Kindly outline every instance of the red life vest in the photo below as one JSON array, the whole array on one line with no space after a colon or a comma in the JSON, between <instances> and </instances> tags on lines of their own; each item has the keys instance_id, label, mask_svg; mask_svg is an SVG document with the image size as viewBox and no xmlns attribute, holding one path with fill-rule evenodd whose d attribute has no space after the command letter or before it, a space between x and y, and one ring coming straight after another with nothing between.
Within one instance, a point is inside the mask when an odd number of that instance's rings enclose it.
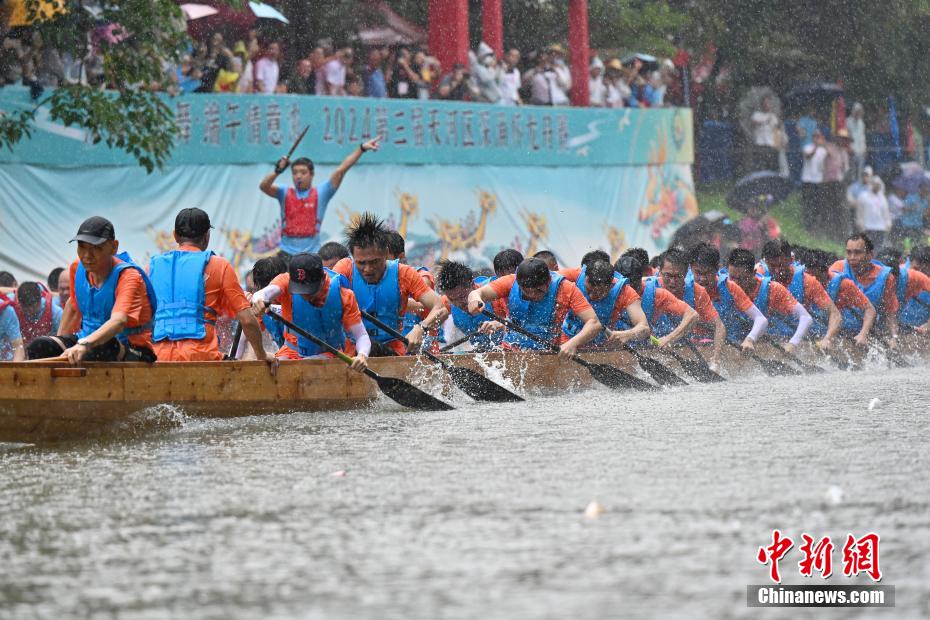
<instances>
[{"instance_id":1,"label":"red life vest","mask_svg":"<svg viewBox=\"0 0 930 620\"><path fill-rule=\"evenodd\" d=\"M286 192L284 203L284 226L281 234L290 237L312 237L319 233L319 222L317 216L318 193L316 188L311 188L306 198L302 199L298 198L296 191L292 186Z\"/></svg>"},{"instance_id":2,"label":"red life vest","mask_svg":"<svg viewBox=\"0 0 930 620\"><path fill-rule=\"evenodd\" d=\"M34 322L26 318L18 301L18 294L14 299L12 304L18 318L24 345L28 345L38 337L51 335L52 325L52 295L46 291L42 293L45 304L45 308L41 315Z\"/></svg>"}]
</instances>

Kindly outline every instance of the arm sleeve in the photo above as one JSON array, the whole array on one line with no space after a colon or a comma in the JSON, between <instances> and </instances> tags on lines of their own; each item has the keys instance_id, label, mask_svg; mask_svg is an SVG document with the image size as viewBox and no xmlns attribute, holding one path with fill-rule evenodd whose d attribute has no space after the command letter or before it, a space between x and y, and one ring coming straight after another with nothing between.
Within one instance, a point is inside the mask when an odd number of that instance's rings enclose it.
<instances>
[{"instance_id":1,"label":"arm sleeve","mask_svg":"<svg viewBox=\"0 0 930 620\"><path fill-rule=\"evenodd\" d=\"M748 335L749 338L755 343L767 329L768 325L768 321L758 308L754 304L750 304L750 307L743 311L746 314L753 320L753 326Z\"/></svg>"},{"instance_id":2,"label":"arm sleeve","mask_svg":"<svg viewBox=\"0 0 930 620\"><path fill-rule=\"evenodd\" d=\"M362 323L359 322L352 325L349 332L353 340L354 340L357 352L366 356L370 355L371 343L369 336Z\"/></svg>"},{"instance_id":3,"label":"arm sleeve","mask_svg":"<svg viewBox=\"0 0 930 620\"><path fill-rule=\"evenodd\" d=\"M271 283L266 287L256 292L252 299L259 295L265 302L271 302L276 300L281 295L282 291L280 287L275 283Z\"/></svg>"},{"instance_id":4,"label":"arm sleeve","mask_svg":"<svg viewBox=\"0 0 930 620\"><path fill-rule=\"evenodd\" d=\"M798 326L793 336L789 341L793 346L798 346L810 327L813 320L811 316L803 306L802 304L796 303L793 314L798 320Z\"/></svg>"}]
</instances>

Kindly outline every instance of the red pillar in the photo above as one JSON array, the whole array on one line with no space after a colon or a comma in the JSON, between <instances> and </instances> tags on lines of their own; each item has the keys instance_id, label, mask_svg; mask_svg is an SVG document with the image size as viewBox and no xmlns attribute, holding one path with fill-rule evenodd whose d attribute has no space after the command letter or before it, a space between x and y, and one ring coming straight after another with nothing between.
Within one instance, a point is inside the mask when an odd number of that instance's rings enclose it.
<instances>
[{"instance_id":1,"label":"red pillar","mask_svg":"<svg viewBox=\"0 0 930 620\"><path fill-rule=\"evenodd\" d=\"M488 44L493 50L498 59L503 58L503 15L502 0L483 0L482 9L482 40Z\"/></svg>"},{"instance_id":2,"label":"red pillar","mask_svg":"<svg viewBox=\"0 0 930 620\"><path fill-rule=\"evenodd\" d=\"M575 106L587 106L589 102L589 50L588 11L587 0L570 0L569 7L569 41L572 82L571 103Z\"/></svg>"},{"instance_id":3,"label":"red pillar","mask_svg":"<svg viewBox=\"0 0 930 620\"><path fill-rule=\"evenodd\" d=\"M429 53L440 61L444 72L451 70L453 63L460 62L467 66L469 41L468 30L468 0L429 0L428 9L429 28L428 33Z\"/></svg>"}]
</instances>

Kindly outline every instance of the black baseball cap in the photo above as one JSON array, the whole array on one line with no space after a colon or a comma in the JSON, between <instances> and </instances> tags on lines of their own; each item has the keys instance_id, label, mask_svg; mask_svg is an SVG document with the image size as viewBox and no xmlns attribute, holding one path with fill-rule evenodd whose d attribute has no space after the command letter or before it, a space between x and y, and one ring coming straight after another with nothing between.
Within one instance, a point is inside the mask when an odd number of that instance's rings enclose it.
<instances>
[{"instance_id":1,"label":"black baseball cap","mask_svg":"<svg viewBox=\"0 0 930 620\"><path fill-rule=\"evenodd\" d=\"M184 208L176 215L174 231L181 237L192 239L197 239L205 234L212 228L208 214L199 208Z\"/></svg>"},{"instance_id":2,"label":"black baseball cap","mask_svg":"<svg viewBox=\"0 0 930 620\"><path fill-rule=\"evenodd\" d=\"M322 260L317 254L305 253L300 253L291 257L288 270L290 277L289 289L290 293L312 295L318 292L324 276L324 272Z\"/></svg>"},{"instance_id":3,"label":"black baseball cap","mask_svg":"<svg viewBox=\"0 0 930 620\"><path fill-rule=\"evenodd\" d=\"M85 220L80 226L75 236L70 242L80 241L90 243L94 245L100 245L108 241L115 240L115 233L113 225L110 221L105 218L98 216L94 216Z\"/></svg>"}]
</instances>

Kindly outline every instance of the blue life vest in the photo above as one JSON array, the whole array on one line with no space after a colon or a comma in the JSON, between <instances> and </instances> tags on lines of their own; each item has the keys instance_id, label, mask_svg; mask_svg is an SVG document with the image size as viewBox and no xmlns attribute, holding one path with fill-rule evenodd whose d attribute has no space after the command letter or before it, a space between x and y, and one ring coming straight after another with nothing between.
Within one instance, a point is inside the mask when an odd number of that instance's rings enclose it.
<instances>
[{"instance_id":1,"label":"blue life vest","mask_svg":"<svg viewBox=\"0 0 930 620\"><path fill-rule=\"evenodd\" d=\"M381 280L376 284L368 284L353 263L353 273L351 288L355 294L360 309L389 325L394 326L398 331L402 329L403 324L398 314L400 306L399 260L389 260ZM363 318L364 325L371 339L383 344L397 339Z\"/></svg>"},{"instance_id":2,"label":"blue life vest","mask_svg":"<svg viewBox=\"0 0 930 620\"><path fill-rule=\"evenodd\" d=\"M176 250L154 257L150 264L150 277L156 296L160 301L157 311L154 316L153 341L158 342L165 340L176 341L187 339L203 339L206 335L206 323L215 324L216 310L205 305L205 295L204 270L213 255L212 251L189 252ZM205 312L210 315L212 319L205 319Z\"/></svg>"},{"instance_id":3,"label":"blue life vest","mask_svg":"<svg viewBox=\"0 0 930 620\"><path fill-rule=\"evenodd\" d=\"M273 319L266 313L262 318L265 328L275 343L280 347L285 345L286 341L284 337L284 326L278 321Z\"/></svg>"},{"instance_id":4,"label":"blue life vest","mask_svg":"<svg viewBox=\"0 0 930 620\"><path fill-rule=\"evenodd\" d=\"M726 328L727 339L732 342L741 343L750 332L753 323L748 316L736 308L735 301L727 285L729 277L728 273L724 268L718 272L717 281L718 299L713 304ZM764 301L767 308L768 285L766 283ZM759 297L763 296L760 284L760 292Z\"/></svg>"},{"instance_id":5,"label":"blue life vest","mask_svg":"<svg viewBox=\"0 0 930 620\"><path fill-rule=\"evenodd\" d=\"M797 329L798 325L798 320L793 315L789 316L773 313L770 315L764 312L769 320L769 324L768 333L787 338L793 336ZM790 293L802 306L804 302L804 283L805 267L795 264L794 266L794 274L787 288ZM817 318L816 309L812 306L811 313L812 317ZM827 314L826 309L821 309L822 314ZM813 334L813 325L810 330Z\"/></svg>"},{"instance_id":6,"label":"blue life vest","mask_svg":"<svg viewBox=\"0 0 930 620\"><path fill-rule=\"evenodd\" d=\"M299 294L292 293L291 298L293 315L292 319L295 324L326 342L336 349L343 349L346 337L342 322L343 314L343 309L340 291L341 285L339 275L326 269L330 277L330 283L325 302L321 307L316 307ZM298 342L296 349L301 357L310 357L325 352L323 348L303 336L296 334ZM286 341L286 346L295 349L292 343Z\"/></svg>"},{"instance_id":7,"label":"blue life vest","mask_svg":"<svg viewBox=\"0 0 930 620\"><path fill-rule=\"evenodd\" d=\"M674 315L663 314L658 320L653 321L651 315L646 315L650 320L653 334L657 337L662 337L669 334L680 325L682 317ZM683 301L691 308L695 308L695 294L693 274L689 271L685 278L684 287L684 294ZM655 288L663 288L658 277L654 277L649 280L655 280Z\"/></svg>"},{"instance_id":8,"label":"blue life vest","mask_svg":"<svg viewBox=\"0 0 930 620\"><path fill-rule=\"evenodd\" d=\"M855 276L849 264L848 260L844 260L844 269L843 274L854 282L857 286L866 296L872 304L877 312L876 327L883 321L885 313L883 307L882 300L887 280L891 273L891 268L875 261L871 261L873 265L878 265L881 269L874 282L869 287L864 287Z\"/></svg>"},{"instance_id":9,"label":"blue life vest","mask_svg":"<svg viewBox=\"0 0 930 620\"><path fill-rule=\"evenodd\" d=\"M406 336L413 327L420 323L421 319L416 313L406 312L403 318L403 324L402 333ZM428 267L418 267L414 269L419 273L424 272L429 272Z\"/></svg>"},{"instance_id":10,"label":"blue life vest","mask_svg":"<svg viewBox=\"0 0 930 620\"><path fill-rule=\"evenodd\" d=\"M550 272L550 283L546 296L538 302L531 302L522 298L519 284L515 281L508 297L508 307L511 320L526 330L541 338L548 343L554 343L558 327L553 325L557 293L560 285L564 277L556 272ZM538 350L547 350L548 346L538 343L510 329L504 337L505 342L520 348Z\"/></svg>"},{"instance_id":11,"label":"blue life vest","mask_svg":"<svg viewBox=\"0 0 930 620\"><path fill-rule=\"evenodd\" d=\"M901 269L902 274L899 280L897 289L900 308L898 320L902 324L913 327L917 327L926 323L930 318L930 292L922 291L915 297L913 297L905 302L906 292L910 268L910 261L907 261Z\"/></svg>"},{"instance_id":12,"label":"blue life vest","mask_svg":"<svg viewBox=\"0 0 930 620\"><path fill-rule=\"evenodd\" d=\"M470 334L478 330L482 324L491 320L482 314L473 315L459 308L453 304L450 304L452 321L457 329L465 334ZM503 340L503 331L499 330L490 335L486 334L477 334L470 339L472 346L479 350L488 350L500 344ZM494 279L486 276L481 276L474 279L474 285L479 288L485 285Z\"/></svg>"},{"instance_id":13,"label":"blue life vest","mask_svg":"<svg viewBox=\"0 0 930 620\"><path fill-rule=\"evenodd\" d=\"M839 312L842 318L841 331L852 334L856 334L861 330L863 317L861 312L852 308L845 308ZM821 337L826 335L830 313L825 309L813 308L810 315L815 319L809 331L812 336ZM826 291L830 298L835 304L840 291L842 282L848 278L844 274L834 274L826 287Z\"/></svg>"},{"instance_id":14,"label":"blue life vest","mask_svg":"<svg viewBox=\"0 0 930 620\"><path fill-rule=\"evenodd\" d=\"M98 288L92 287L88 280L87 273L82 263L78 263L76 271L74 296L82 316L81 330L77 333L78 338L88 337L110 319L115 301L116 289L120 273L125 269L132 268L139 272L144 282L148 299L154 316L157 311L157 298L148 276L143 269L134 263L128 253L124 252L115 255L123 262L115 264L107 278ZM151 328L152 320L143 325L125 329L116 336L121 343L128 344L128 336L141 333Z\"/></svg>"},{"instance_id":15,"label":"blue life vest","mask_svg":"<svg viewBox=\"0 0 930 620\"><path fill-rule=\"evenodd\" d=\"M606 296L598 301L592 301L586 288L586 267L583 267L577 281L576 285L591 305L603 327L607 329L612 329L611 318L622 290L624 286L628 284L628 279L615 273L615 281ZM570 310L562 324L562 332L570 338L578 334L585 324ZM589 344L599 345L606 341L606 333L602 330ZM619 323L619 319L614 323Z\"/></svg>"}]
</instances>

